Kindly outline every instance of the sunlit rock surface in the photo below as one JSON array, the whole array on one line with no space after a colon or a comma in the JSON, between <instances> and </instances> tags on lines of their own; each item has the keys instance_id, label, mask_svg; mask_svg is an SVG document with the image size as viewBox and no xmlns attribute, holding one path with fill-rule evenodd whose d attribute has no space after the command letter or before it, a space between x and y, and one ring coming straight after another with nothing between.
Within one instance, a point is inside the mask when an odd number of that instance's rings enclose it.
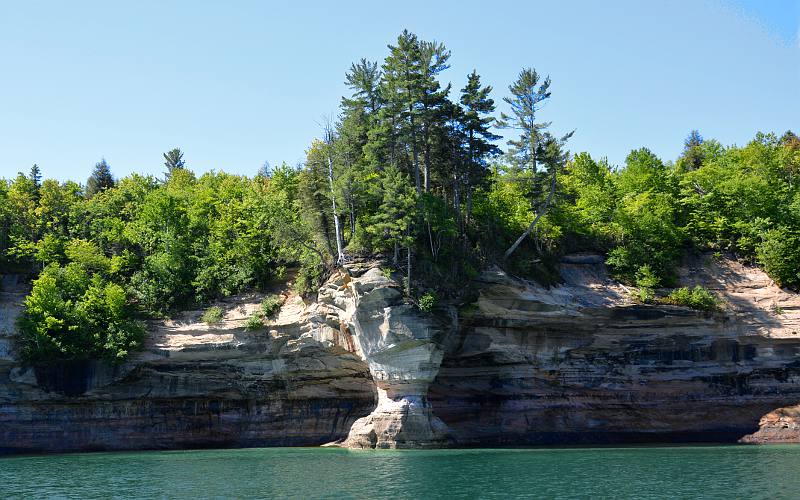
<instances>
[{"instance_id":1,"label":"sunlit rock surface","mask_svg":"<svg viewBox=\"0 0 800 500\"><path fill-rule=\"evenodd\" d=\"M239 297L220 304L226 311L223 322L212 327L199 322L200 311L187 313L174 320L152 324L147 349L119 367L99 363L64 363L50 366L24 367L14 360L0 360L0 452L76 451L125 449L316 445L345 437L353 422L373 409L376 396L367 366L359 357L335 345L315 340L309 332L301 298L289 294L279 316L261 331L245 332L244 320L258 308L261 297Z\"/></svg>"},{"instance_id":2,"label":"sunlit rock surface","mask_svg":"<svg viewBox=\"0 0 800 500\"><path fill-rule=\"evenodd\" d=\"M428 387L437 375L443 354L439 343L442 335L441 326L434 325L433 318L420 313L415 306L406 303L397 282L384 275L377 265L364 268L351 267L332 278L319 294L321 314L338 318L340 335L352 338L354 349L367 362L378 393L378 404L372 412L354 423L347 438L340 444L353 448L405 448L438 447L448 444L449 436L446 426L435 416L427 397Z\"/></svg>"},{"instance_id":3,"label":"sunlit rock surface","mask_svg":"<svg viewBox=\"0 0 800 500\"><path fill-rule=\"evenodd\" d=\"M564 284L548 289L490 268L470 285L472 297L451 314L424 315L404 300L396 280L385 277L374 262L355 264L329 278L315 299L305 301L283 288L284 306L262 331L245 331L244 324L264 296L237 296L220 303L226 314L219 326L199 323L200 310L151 325L147 348L119 367L98 363L66 363L32 367L20 363L14 341L14 324L26 292L25 284L6 276L0 301L0 453L83 450L339 444L359 448L466 446L501 446L550 443L688 442L798 442L800 391L800 297L776 287L762 271L730 260L701 256L688 259L679 272L682 285L703 284L726 302L722 311L707 314L682 307L635 304L628 289L608 278L600 256L567 255L561 268Z\"/></svg>"},{"instance_id":4,"label":"sunlit rock surface","mask_svg":"<svg viewBox=\"0 0 800 500\"><path fill-rule=\"evenodd\" d=\"M609 280L601 263L576 258L563 266L564 285L549 290L512 278L496 269L484 273L476 284L480 289L478 301L461 309L459 333L448 338L440 374L430 389L430 400L460 445L507 445L574 442L578 443L664 441L733 441L756 430L761 416L773 409L800 401L800 376L797 295L780 290L760 271L732 261L696 258L681 269L681 280L687 284L704 284L727 302L722 313L705 313L675 306L645 306L632 303L623 287Z\"/></svg>"}]
</instances>

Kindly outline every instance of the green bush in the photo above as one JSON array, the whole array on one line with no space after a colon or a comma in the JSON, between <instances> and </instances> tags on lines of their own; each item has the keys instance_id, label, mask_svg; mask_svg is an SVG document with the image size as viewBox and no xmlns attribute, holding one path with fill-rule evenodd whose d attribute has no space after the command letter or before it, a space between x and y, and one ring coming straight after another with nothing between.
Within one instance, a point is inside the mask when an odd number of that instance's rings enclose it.
<instances>
[{"instance_id":1,"label":"green bush","mask_svg":"<svg viewBox=\"0 0 800 500\"><path fill-rule=\"evenodd\" d=\"M419 299L419 309L425 312L430 312L434 308L438 301L438 298L435 292L429 291L422 295Z\"/></svg>"},{"instance_id":2,"label":"green bush","mask_svg":"<svg viewBox=\"0 0 800 500\"><path fill-rule=\"evenodd\" d=\"M765 271L778 285L783 287L800 288L800 236L796 233L782 228L768 231L764 236L762 244L757 249L757 259L763 266Z\"/></svg>"},{"instance_id":3,"label":"green bush","mask_svg":"<svg viewBox=\"0 0 800 500\"><path fill-rule=\"evenodd\" d=\"M221 322L223 318L223 312L221 308L216 306L211 306L205 310L200 320L207 324L212 325L217 324Z\"/></svg>"},{"instance_id":4,"label":"green bush","mask_svg":"<svg viewBox=\"0 0 800 500\"><path fill-rule=\"evenodd\" d=\"M675 305L684 306L699 310L709 311L718 309L720 302L711 292L699 285L693 288L683 287L672 291L664 301L664 302Z\"/></svg>"},{"instance_id":5,"label":"green bush","mask_svg":"<svg viewBox=\"0 0 800 500\"><path fill-rule=\"evenodd\" d=\"M655 294L654 289L659 283L658 277L654 274L649 265L643 265L636 271L636 285L638 289L636 296L640 301L647 304L652 303L655 299Z\"/></svg>"},{"instance_id":6,"label":"green bush","mask_svg":"<svg viewBox=\"0 0 800 500\"><path fill-rule=\"evenodd\" d=\"M264 316L264 317L268 318L276 314L280 309L282 305L281 298L277 295L273 295L266 296L261 303L261 310Z\"/></svg>"},{"instance_id":7,"label":"green bush","mask_svg":"<svg viewBox=\"0 0 800 500\"><path fill-rule=\"evenodd\" d=\"M249 317L246 321L245 326L245 331L252 331L257 330L263 328L264 323L261 317L257 314L253 314L253 315Z\"/></svg>"},{"instance_id":8,"label":"green bush","mask_svg":"<svg viewBox=\"0 0 800 500\"><path fill-rule=\"evenodd\" d=\"M32 290L24 302L24 311L19 320L20 337L23 356L28 361L45 361L57 359L81 360L102 358L118 362L142 344L145 326L132 318L134 314L123 287L107 281L98 275L91 276L82 264L72 263L62 267L55 263L48 266L34 282Z\"/></svg>"}]
</instances>

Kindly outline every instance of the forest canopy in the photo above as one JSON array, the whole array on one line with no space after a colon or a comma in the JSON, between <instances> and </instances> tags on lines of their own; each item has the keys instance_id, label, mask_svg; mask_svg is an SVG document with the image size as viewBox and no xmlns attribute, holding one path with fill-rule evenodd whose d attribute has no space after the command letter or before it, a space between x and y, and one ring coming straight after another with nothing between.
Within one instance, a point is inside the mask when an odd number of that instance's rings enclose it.
<instances>
[{"instance_id":1,"label":"forest canopy","mask_svg":"<svg viewBox=\"0 0 800 500\"><path fill-rule=\"evenodd\" d=\"M562 254L581 251L602 253L616 278L642 288L675 286L675 270L686 250L720 251L761 266L781 286L800 289L800 139L794 134L759 133L746 146L726 146L690 131L680 157L666 163L646 148L633 149L621 166L586 152L569 154L570 124L552 125L539 119L540 106L551 99L558 108L558 84L527 66L508 89L498 93L474 70L459 91L445 81L450 52L442 43L423 41L405 30L390 47L383 62L359 60L343 75L351 93L341 99L340 112L308 146L304 165L263 169L255 178L212 171L199 176L192 172L178 147L163 154L163 177L132 175L117 180L105 158L96 164L85 184L44 179L39 167L0 182L0 270L29 275L35 280L20 323L22 349L29 360L105 358L119 361L143 343L143 321L284 279L288 269L297 269L293 284L299 293L310 294L331 269L356 257L381 255L404 284L408 300L430 311L436 298L456 297L465 282L490 263L551 286L559 280L555 265ZM495 98L501 98L509 114L497 113ZM502 145L498 132L503 131L509 141Z\"/></svg>"}]
</instances>

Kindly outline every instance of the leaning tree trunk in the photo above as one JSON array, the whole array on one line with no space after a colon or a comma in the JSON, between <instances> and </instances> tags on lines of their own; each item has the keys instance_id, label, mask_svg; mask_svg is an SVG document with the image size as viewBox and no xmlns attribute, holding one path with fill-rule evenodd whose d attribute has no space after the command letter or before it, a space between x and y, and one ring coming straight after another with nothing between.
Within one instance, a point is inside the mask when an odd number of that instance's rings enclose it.
<instances>
[{"instance_id":1,"label":"leaning tree trunk","mask_svg":"<svg viewBox=\"0 0 800 500\"><path fill-rule=\"evenodd\" d=\"M506 259L514 252L524 239L528 236L547 210L553 198L556 187L556 171L554 168L552 176L550 190L544 204L534 219L528 227L523 233L505 253L503 258Z\"/></svg>"}]
</instances>

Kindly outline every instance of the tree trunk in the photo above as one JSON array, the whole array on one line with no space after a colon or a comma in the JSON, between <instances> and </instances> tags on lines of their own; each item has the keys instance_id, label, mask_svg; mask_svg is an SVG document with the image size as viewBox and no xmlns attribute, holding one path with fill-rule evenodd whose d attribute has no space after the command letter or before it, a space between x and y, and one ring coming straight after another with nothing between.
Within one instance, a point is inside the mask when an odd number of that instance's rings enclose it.
<instances>
[{"instance_id":1,"label":"tree trunk","mask_svg":"<svg viewBox=\"0 0 800 500\"><path fill-rule=\"evenodd\" d=\"M411 130L412 153L413 159L415 179L415 186L418 194L421 190L421 185L419 163L416 136L416 132L414 119L413 112L413 107L409 104L409 115Z\"/></svg>"},{"instance_id":2,"label":"tree trunk","mask_svg":"<svg viewBox=\"0 0 800 500\"><path fill-rule=\"evenodd\" d=\"M331 195L334 225L337 249L337 257L336 264L339 265L345 262L339 216L336 211L336 207L333 172L333 160L329 152L328 157L329 176Z\"/></svg>"},{"instance_id":3,"label":"tree trunk","mask_svg":"<svg viewBox=\"0 0 800 500\"><path fill-rule=\"evenodd\" d=\"M424 182L424 192L429 192L430 188L430 150L428 125L425 125L423 133L424 149L424 170L423 174Z\"/></svg>"},{"instance_id":4,"label":"tree trunk","mask_svg":"<svg viewBox=\"0 0 800 500\"><path fill-rule=\"evenodd\" d=\"M472 203L472 189L470 185L467 190L466 197L465 221L466 225L469 225L471 219Z\"/></svg>"},{"instance_id":5,"label":"tree trunk","mask_svg":"<svg viewBox=\"0 0 800 500\"><path fill-rule=\"evenodd\" d=\"M554 168L551 182L550 191L544 204L532 222L525 231L504 254L504 259L507 259L514 252L524 239L528 236L547 210L553 197L556 187L556 171L554 166Z\"/></svg>"},{"instance_id":6,"label":"tree trunk","mask_svg":"<svg viewBox=\"0 0 800 500\"><path fill-rule=\"evenodd\" d=\"M406 295L410 297L411 295L411 283L412 261L412 254L411 247L410 244L407 248L407 277L406 290Z\"/></svg>"}]
</instances>

